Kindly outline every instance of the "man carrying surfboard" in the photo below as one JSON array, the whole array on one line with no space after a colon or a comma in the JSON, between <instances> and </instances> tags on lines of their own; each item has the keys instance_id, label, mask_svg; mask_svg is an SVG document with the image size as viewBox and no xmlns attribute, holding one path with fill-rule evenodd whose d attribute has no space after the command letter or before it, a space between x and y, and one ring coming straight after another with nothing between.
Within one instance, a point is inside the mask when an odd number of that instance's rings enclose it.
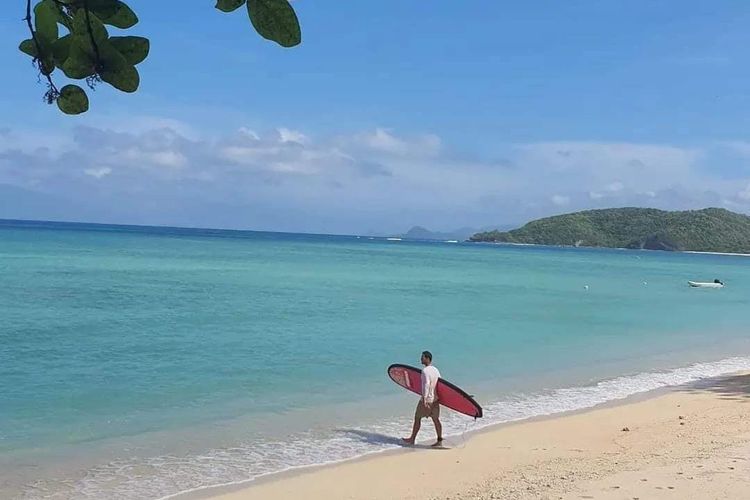
<instances>
[{"instance_id":1,"label":"man carrying surfboard","mask_svg":"<svg viewBox=\"0 0 750 500\"><path fill-rule=\"evenodd\" d=\"M437 440L432 446L440 446L443 440L442 433L442 425L440 421L440 406L438 402L436 388L440 376L440 372L436 367L432 365L432 354L428 351L424 351L421 356L421 363L424 367L421 374L421 379L422 395L416 407L412 432L410 437L402 439L405 444L414 444L418 433L421 427L421 420L428 417L432 419L436 430Z\"/></svg>"}]
</instances>

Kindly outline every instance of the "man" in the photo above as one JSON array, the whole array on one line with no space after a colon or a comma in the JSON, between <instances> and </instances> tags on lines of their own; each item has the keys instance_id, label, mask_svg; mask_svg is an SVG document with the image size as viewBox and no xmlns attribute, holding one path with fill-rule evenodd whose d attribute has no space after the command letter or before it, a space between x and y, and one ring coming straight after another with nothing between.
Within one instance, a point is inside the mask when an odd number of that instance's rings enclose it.
<instances>
[{"instance_id":1,"label":"man","mask_svg":"<svg viewBox=\"0 0 750 500\"><path fill-rule=\"evenodd\" d=\"M424 351L421 356L421 363L424 367L421 374L422 396L417 404L411 436L407 438L402 438L405 444L414 444L421 425L421 418L431 418L434 424L437 436L437 440L432 446L436 447L441 445L443 440L442 435L442 425L439 419L440 413L440 408L436 392L436 388L440 373L436 367L432 365L432 354L428 351Z\"/></svg>"}]
</instances>

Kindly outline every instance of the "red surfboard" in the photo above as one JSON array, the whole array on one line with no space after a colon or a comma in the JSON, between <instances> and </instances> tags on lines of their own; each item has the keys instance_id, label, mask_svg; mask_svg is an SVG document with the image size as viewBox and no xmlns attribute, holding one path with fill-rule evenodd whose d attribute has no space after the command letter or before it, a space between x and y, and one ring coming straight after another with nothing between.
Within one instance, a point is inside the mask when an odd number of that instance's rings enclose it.
<instances>
[{"instance_id":1,"label":"red surfboard","mask_svg":"<svg viewBox=\"0 0 750 500\"><path fill-rule=\"evenodd\" d=\"M453 384L441 378L439 378L436 388L439 405L440 404L461 413L476 418L482 417L482 408L471 396L461 389ZM394 364L388 367L388 375L397 384L421 396L421 369L403 364Z\"/></svg>"}]
</instances>

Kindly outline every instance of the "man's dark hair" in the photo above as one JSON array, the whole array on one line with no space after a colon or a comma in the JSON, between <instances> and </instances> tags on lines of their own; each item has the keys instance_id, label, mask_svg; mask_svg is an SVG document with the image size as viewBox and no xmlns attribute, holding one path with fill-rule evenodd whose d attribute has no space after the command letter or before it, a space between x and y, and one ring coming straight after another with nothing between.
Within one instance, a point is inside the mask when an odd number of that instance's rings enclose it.
<instances>
[{"instance_id":1,"label":"man's dark hair","mask_svg":"<svg viewBox=\"0 0 750 500\"><path fill-rule=\"evenodd\" d=\"M422 354L422 356L426 358L430 361L432 361L433 357L430 351L423 351Z\"/></svg>"}]
</instances>

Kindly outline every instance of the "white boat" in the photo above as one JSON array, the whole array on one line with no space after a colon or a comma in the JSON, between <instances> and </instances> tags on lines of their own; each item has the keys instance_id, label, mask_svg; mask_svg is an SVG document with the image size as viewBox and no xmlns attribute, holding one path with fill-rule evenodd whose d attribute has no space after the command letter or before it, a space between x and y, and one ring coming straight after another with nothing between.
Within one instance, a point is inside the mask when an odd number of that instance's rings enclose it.
<instances>
[{"instance_id":1,"label":"white boat","mask_svg":"<svg viewBox=\"0 0 750 500\"><path fill-rule=\"evenodd\" d=\"M702 282L688 281L688 283L690 287L704 288L723 288L724 284L723 283L718 281L712 282Z\"/></svg>"},{"instance_id":2,"label":"white boat","mask_svg":"<svg viewBox=\"0 0 750 500\"><path fill-rule=\"evenodd\" d=\"M386 241L402 241L402 238L390 237L386 239L388 240Z\"/></svg>"}]
</instances>

